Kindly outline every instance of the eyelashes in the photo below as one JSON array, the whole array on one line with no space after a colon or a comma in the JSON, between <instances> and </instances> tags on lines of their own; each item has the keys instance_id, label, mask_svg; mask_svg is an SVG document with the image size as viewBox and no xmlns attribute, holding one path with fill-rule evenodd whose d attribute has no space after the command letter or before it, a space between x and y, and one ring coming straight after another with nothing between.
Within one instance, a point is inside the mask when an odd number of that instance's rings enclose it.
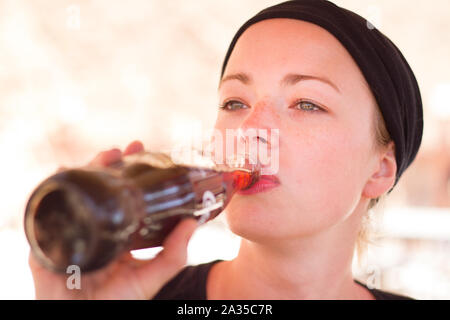
<instances>
[{"instance_id":1,"label":"eyelashes","mask_svg":"<svg viewBox=\"0 0 450 320\"><path fill-rule=\"evenodd\" d=\"M319 106L315 103L307 100L303 100L303 99L296 102L295 102L292 108L302 111L307 112L313 113L316 112L324 111L324 109Z\"/></svg>"},{"instance_id":2,"label":"eyelashes","mask_svg":"<svg viewBox=\"0 0 450 320\"><path fill-rule=\"evenodd\" d=\"M248 107L243 103L239 101L235 100L230 100L225 102L221 105L219 105L219 108L226 111L234 111L244 109L248 109Z\"/></svg>"},{"instance_id":3,"label":"eyelashes","mask_svg":"<svg viewBox=\"0 0 450 320\"><path fill-rule=\"evenodd\" d=\"M296 101L290 108L298 110L303 112L312 113L323 111L325 111L323 108L319 106L315 103L311 101L303 99L299 99L301 100ZM236 110L248 109L249 107L242 102L241 102L237 100L229 100L218 106L223 110L229 112L238 111Z\"/></svg>"}]
</instances>

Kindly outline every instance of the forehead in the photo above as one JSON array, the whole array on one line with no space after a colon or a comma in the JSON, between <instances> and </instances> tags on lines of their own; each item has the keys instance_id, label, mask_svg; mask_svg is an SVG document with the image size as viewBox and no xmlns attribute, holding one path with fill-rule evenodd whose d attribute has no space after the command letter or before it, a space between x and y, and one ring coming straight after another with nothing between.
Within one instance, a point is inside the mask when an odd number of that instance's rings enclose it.
<instances>
[{"instance_id":1,"label":"forehead","mask_svg":"<svg viewBox=\"0 0 450 320\"><path fill-rule=\"evenodd\" d=\"M285 74L294 72L326 76L334 81L338 82L342 88L354 89L355 84L369 88L360 70L349 53L344 47L331 33L319 26L305 21L282 18L261 21L249 27L239 38L227 64L225 74L237 72L247 72L252 73L257 77L264 73L264 77L281 77Z\"/></svg>"}]
</instances>

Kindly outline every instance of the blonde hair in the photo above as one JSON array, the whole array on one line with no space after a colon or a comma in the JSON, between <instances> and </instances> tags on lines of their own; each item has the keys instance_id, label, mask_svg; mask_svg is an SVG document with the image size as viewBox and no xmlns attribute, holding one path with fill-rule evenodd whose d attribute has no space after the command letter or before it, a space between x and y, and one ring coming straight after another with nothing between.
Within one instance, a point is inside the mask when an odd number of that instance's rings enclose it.
<instances>
[{"instance_id":1,"label":"blonde hair","mask_svg":"<svg viewBox=\"0 0 450 320\"><path fill-rule=\"evenodd\" d=\"M367 208L362 220L361 227L357 238L356 247L358 258L362 257L367 249L368 245L373 243L373 239L376 235L374 228L374 218L381 218L382 210L376 212L377 217L374 217L374 208L381 205L379 203L384 201L386 194L370 200ZM374 146L376 150L387 147L387 146L392 140L387 130L386 125L380 110L376 104L375 107L375 116L373 117L374 137Z\"/></svg>"}]
</instances>

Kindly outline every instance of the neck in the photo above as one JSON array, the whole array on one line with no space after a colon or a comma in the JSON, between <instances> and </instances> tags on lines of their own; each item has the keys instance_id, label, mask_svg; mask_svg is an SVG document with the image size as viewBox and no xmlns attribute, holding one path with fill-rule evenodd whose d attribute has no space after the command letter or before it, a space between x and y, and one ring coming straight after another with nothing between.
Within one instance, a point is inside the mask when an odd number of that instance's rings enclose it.
<instances>
[{"instance_id":1,"label":"neck","mask_svg":"<svg viewBox=\"0 0 450 320\"><path fill-rule=\"evenodd\" d=\"M355 243L359 228L349 228L349 224L359 221L356 216L349 219L356 221L347 221L319 233L295 239L270 241L270 243L260 243L243 239L238 255L234 260L224 263L221 271L223 275L221 283L222 290L228 298L237 299L368 299L371 294L362 287L355 283L352 274L352 262Z\"/></svg>"}]
</instances>

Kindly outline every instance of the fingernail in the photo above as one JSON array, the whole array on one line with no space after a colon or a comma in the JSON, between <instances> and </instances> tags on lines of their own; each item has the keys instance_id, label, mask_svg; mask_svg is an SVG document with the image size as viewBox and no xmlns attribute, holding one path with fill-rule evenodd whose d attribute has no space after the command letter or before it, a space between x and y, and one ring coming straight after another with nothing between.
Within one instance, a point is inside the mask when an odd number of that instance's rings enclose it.
<instances>
[{"instance_id":1,"label":"fingernail","mask_svg":"<svg viewBox=\"0 0 450 320\"><path fill-rule=\"evenodd\" d=\"M126 149L125 152L126 155L135 153L143 151L144 149L142 142L141 142L137 140L129 144Z\"/></svg>"}]
</instances>

